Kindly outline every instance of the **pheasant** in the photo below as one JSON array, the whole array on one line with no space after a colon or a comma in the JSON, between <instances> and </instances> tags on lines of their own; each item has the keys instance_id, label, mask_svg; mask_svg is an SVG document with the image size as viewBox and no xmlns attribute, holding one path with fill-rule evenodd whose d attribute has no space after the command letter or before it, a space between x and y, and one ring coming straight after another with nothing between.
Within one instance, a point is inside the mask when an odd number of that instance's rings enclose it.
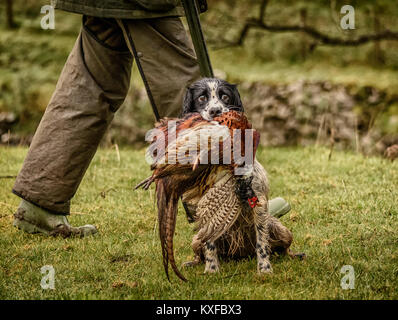
<instances>
[{"instance_id":1,"label":"pheasant","mask_svg":"<svg viewBox=\"0 0 398 320\"><path fill-rule=\"evenodd\" d=\"M236 254L245 255L246 239L255 244L247 252L257 252L259 272L270 272L269 254L272 247L269 242L270 232L274 232L275 244L288 250L292 239L290 231L281 225L279 221L268 214L268 185L265 170L254 158L259 141L259 136L243 114L235 111L225 113L211 121L204 120L198 113L189 114L182 119L163 119L148 137L151 142L148 152L153 161L151 167L153 174L135 187L147 189L155 181L159 226L159 234L161 243L164 269L169 280L168 263L180 279L187 281L177 267L174 256L173 243L178 204L180 197L193 210L198 232L194 237L192 247L195 253L195 260L184 265L191 265L201 262L203 255L206 260L206 272L214 272L218 270L218 266L216 240L220 246L220 252L230 256ZM249 135L252 139L244 139ZM240 175L235 174L240 169Z\"/></svg>"}]
</instances>

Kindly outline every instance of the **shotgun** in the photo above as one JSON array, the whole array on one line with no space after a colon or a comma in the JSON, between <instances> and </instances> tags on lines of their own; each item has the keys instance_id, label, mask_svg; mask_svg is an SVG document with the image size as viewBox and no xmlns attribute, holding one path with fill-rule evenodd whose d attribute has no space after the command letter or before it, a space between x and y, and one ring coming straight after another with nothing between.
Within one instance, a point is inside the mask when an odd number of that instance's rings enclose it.
<instances>
[{"instance_id":1,"label":"shotgun","mask_svg":"<svg viewBox=\"0 0 398 320\"><path fill-rule=\"evenodd\" d=\"M207 4L205 0L181 0L183 5L192 40L200 68L200 72L203 77L214 77L213 71L204 37L200 21L199 10L202 12L207 10Z\"/></svg>"}]
</instances>

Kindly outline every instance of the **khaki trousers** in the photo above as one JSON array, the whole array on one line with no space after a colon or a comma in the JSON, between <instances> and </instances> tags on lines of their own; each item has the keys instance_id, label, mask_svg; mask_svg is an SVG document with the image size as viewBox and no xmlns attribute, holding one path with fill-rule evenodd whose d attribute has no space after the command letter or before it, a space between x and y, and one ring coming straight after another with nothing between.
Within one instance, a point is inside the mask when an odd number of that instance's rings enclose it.
<instances>
[{"instance_id":1,"label":"khaki trousers","mask_svg":"<svg viewBox=\"0 0 398 320\"><path fill-rule=\"evenodd\" d=\"M82 29L72 51L69 56L58 81L55 91L37 129L22 168L17 177L13 190L16 195L38 206L57 214L67 215L70 211L70 203L102 138L118 109L125 99L129 87L133 57L131 50L133 45L140 61L148 94L158 107L160 116L177 116L181 110L183 95L185 88L200 77L199 68L192 45L179 18L165 18L134 20L121 20L97 18L84 16Z\"/></svg>"}]
</instances>

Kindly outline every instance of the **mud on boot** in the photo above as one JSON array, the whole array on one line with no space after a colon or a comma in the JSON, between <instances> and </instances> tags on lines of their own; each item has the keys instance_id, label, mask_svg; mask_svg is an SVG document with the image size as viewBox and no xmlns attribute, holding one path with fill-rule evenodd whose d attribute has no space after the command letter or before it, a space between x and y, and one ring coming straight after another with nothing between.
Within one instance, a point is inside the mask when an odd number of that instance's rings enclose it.
<instances>
[{"instance_id":1,"label":"mud on boot","mask_svg":"<svg viewBox=\"0 0 398 320\"><path fill-rule=\"evenodd\" d=\"M14 216L13 225L19 229L31 234L38 233L44 234L50 236L57 236L59 235L65 238L73 236L82 237L88 236L98 232L96 227L92 225L87 225L76 227L71 226L68 221L66 216L62 215L53 214L24 200L22 200Z\"/></svg>"}]
</instances>

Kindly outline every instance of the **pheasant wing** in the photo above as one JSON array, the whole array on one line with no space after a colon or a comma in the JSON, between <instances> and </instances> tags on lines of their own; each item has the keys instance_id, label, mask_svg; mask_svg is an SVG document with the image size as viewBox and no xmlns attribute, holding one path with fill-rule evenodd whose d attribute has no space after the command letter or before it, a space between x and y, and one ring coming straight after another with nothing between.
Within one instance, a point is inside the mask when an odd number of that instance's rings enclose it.
<instances>
[{"instance_id":1,"label":"pheasant wing","mask_svg":"<svg viewBox=\"0 0 398 320\"><path fill-rule=\"evenodd\" d=\"M197 223L198 232L194 237L192 243L192 247L195 252L198 252L204 245L208 241L215 241L227 231L229 230L240 214L242 209L240 200L234 191L235 187L235 179L229 171L225 171L225 176L216 183L213 187L209 189L199 201L196 214L198 218Z\"/></svg>"}]
</instances>

